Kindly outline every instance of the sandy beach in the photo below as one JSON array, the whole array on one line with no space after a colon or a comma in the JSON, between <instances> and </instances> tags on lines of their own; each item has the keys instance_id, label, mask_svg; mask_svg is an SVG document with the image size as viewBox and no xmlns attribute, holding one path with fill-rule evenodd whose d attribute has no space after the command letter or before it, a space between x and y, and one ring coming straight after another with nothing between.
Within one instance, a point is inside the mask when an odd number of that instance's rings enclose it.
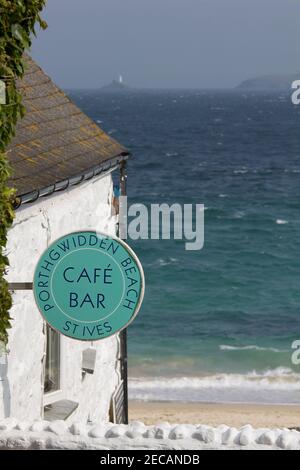
<instances>
[{"instance_id":1,"label":"sandy beach","mask_svg":"<svg viewBox=\"0 0 300 470\"><path fill-rule=\"evenodd\" d=\"M235 427L240 427L250 423L253 427L284 428L291 428L300 427L300 406L283 405L221 404L188 403L170 402L148 402L130 401L129 406L129 417L130 421L138 420L148 424L156 424L162 422L177 423L204 424L214 426L222 424Z\"/></svg>"}]
</instances>

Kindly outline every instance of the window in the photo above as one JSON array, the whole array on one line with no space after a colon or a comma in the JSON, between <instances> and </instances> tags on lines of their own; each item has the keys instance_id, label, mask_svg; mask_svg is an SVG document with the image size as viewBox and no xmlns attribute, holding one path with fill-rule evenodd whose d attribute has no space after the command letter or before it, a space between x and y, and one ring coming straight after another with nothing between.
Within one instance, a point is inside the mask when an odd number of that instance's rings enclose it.
<instances>
[{"instance_id":1,"label":"window","mask_svg":"<svg viewBox=\"0 0 300 470\"><path fill-rule=\"evenodd\" d=\"M44 393L51 393L59 390L60 388L60 334L53 330L51 327L47 326L47 346L46 355L45 372Z\"/></svg>"}]
</instances>

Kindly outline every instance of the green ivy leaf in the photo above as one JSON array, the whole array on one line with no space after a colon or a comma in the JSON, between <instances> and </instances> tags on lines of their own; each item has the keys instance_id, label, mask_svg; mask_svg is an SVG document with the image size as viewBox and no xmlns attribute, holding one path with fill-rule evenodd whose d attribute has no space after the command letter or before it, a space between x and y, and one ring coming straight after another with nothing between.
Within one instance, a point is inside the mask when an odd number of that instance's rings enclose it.
<instances>
[{"instance_id":1,"label":"green ivy leaf","mask_svg":"<svg viewBox=\"0 0 300 470\"><path fill-rule=\"evenodd\" d=\"M13 203L15 196L15 191L8 187L7 182L12 172L5 151L14 135L18 119L24 115L25 110L22 104L22 98L16 87L15 79L24 75L23 51L31 45L31 36L34 32L35 22L43 29L48 25L40 18L40 14L47 0L0 0L0 79L6 81L7 105L0 105L0 340L6 344L8 340L8 330L11 326L9 311L12 305L12 300L5 277L9 261L5 254L5 248L7 241L7 233L13 221L14 216Z\"/></svg>"},{"instance_id":2,"label":"green ivy leaf","mask_svg":"<svg viewBox=\"0 0 300 470\"><path fill-rule=\"evenodd\" d=\"M23 47L25 48L29 47L30 43L30 40L27 33L26 32L20 24L13 24L11 28L12 35L18 40L21 42Z\"/></svg>"}]
</instances>

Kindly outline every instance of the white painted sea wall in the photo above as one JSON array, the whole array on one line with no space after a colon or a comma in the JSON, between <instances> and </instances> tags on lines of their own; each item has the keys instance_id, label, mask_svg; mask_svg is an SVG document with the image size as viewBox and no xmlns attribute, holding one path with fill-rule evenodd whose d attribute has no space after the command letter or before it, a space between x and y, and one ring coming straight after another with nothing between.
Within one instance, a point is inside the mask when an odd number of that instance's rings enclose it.
<instances>
[{"instance_id":1,"label":"white painted sea wall","mask_svg":"<svg viewBox=\"0 0 300 470\"><path fill-rule=\"evenodd\" d=\"M187 424L173 425L165 423L150 426L146 426L141 422L133 422L128 425L115 425L111 423L81 423L77 422L67 423L63 421L50 422L38 421L33 423L9 419L0 421L0 450L13 449L64 449L77 450L81 449L88 450L136 450L140 449L155 450L300 450L300 434L297 430L279 429L255 429L248 425L238 429L223 425L216 427L201 425L191 425Z\"/></svg>"},{"instance_id":2,"label":"white painted sea wall","mask_svg":"<svg viewBox=\"0 0 300 470\"><path fill-rule=\"evenodd\" d=\"M43 251L56 239L70 232L82 229L97 229L109 234L115 234L116 218L112 214L112 200L113 190L111 174L102 177L98 177L62 192L58 192L48 197L39 199L34 203L22 205L17 211L13 226L9 232L7 251L10 263L7 279L10 282L32 282L36 264ZM38 420L42 418L45 401L43 386L43 363L45 347L45 324L36 306L32 291L14 291L13 296L13 306L11 310L12 328L9 333L8 354L0 358L0 419L11 417L20 420ZM61 336L61 388L52 399L67 399L80 403L72 417L85 423L88 419L107 423L111 396L120 380L117 371L118 347L118 337L112 337L93 343L96 352L96 364L94 374L82 375L82 351L91 346L91 342L80 342Z\"/></svg>"}]
</instances>

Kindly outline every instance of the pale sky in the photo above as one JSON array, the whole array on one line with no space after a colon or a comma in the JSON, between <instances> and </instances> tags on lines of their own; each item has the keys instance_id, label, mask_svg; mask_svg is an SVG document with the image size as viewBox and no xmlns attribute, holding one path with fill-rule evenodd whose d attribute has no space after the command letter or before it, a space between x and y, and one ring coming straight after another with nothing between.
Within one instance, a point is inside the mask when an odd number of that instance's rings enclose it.
<instances>
[{"instance_id":1,"label":"pale sky","mask_svg":"<svg viewBox=\"0 0 300 470\"><path fill-rule=\"evenodd\" d=\"M234 86L245 79L264 74L300 72L300 0L49 0L43 15L49 25L48 30L39 32L32 49L32 55L60 86L67 88L97 88L110 82L122 74L126 83L136 87L157 88L222 88Z\"/></svg>"}]
</instances>

